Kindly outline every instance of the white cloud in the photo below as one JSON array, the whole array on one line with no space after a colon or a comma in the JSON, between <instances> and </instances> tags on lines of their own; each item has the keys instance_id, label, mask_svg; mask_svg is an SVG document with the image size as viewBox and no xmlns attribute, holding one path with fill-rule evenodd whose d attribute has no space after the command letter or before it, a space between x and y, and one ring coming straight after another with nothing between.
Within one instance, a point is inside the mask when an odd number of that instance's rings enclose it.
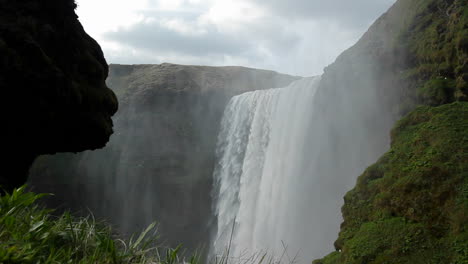
<instances>
[{"instance_id":1,"label":"white cloud","mask_svg":"<svg viewBox=\"0 0 468 264\"><path fill-rule=\"evenodd\" d=\"M109 63L157 63L166 62L205 65L238 65L276 70L282 72L299 75L313 75L321 73L322 69L333 61L340 52L349 47L363 34L371 22L387 9L396 0L358 0L354 3L347 0L331 0L327 2L315 0L137 0L130 1L119 0L77 0L79 7L77 11L87 32L99 41Z\"/></svg>"},{"instance_id":2,"label":"white cloud","mask_svg":"<svg viewBox=\"0 0 468 264\"><path fill-rule=\"evenodd\" d=\"M160 0L156 3L159 10L168 10L172 11L180 9L184 3L184 1L182 0Z\"/></svg>"},{"instance_id":3,"label":"white cloud","mask_svg":"<svg viewBox=\"0 0 468 264\"><path fill-rule=\"evenodd\" d=\"M235 1L227 0L219 0L212 5L205 14L201 15L201 20L207 23L211 23L227 29L231 27L236 27L242 25L253 23L265 16L265 13L254 3L250 1L240 0Z\"/></svg>"},{"instance_id":4,"label":"white cloud","mask_svg":"<svg viewBox=\"0 0 468 264\"><path fill-rule=\"evenodd\" d=\"M130 1L122 0L101 0L97 1L93 0L77 0L78 7L77 11L80 20L88 32L94 36L98 37L105 32L116 30L122 27L128 27L141 21L145 18L141 13L141 11L146 9L150 6L148 0L134 0Z\"/></svg>"}]
</instances>

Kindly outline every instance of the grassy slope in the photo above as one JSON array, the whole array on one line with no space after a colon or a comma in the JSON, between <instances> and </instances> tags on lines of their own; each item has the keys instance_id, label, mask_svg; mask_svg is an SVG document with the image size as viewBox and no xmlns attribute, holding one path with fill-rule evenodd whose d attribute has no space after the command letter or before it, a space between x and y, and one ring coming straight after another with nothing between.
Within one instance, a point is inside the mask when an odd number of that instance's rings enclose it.
<instances>
[{"instance_id":1,"label":"grassy slope","mask_svg":"<svg viewBox=\"0 0 468 264\"><path fill-rule=\"evenodd\" d=\"M468 257L468 103L457 102L437 107L421 106L397 123L392 133L392 148L375 164L370 167L359 177L356 187L345 196L345 204L342 209L344 220L339 237L334 246L342 252L335 252L323 259L314 262L323 264L338 263L467 263Z\"/></svg>"}]
</instances>

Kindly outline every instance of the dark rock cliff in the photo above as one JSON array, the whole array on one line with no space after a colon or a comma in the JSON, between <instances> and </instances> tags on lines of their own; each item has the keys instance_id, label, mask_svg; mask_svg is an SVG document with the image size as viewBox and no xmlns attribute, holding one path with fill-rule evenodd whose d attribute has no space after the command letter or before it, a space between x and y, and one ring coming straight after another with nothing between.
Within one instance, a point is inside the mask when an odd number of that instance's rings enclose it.
<instances>
[{"instance_id":1,"label":"dark rock cliff","mask_svg":"<svg viewBox=\"0 0 468 264\"><path fill-rule=\"evenodd\" d=\"M4 145L3 171L0 180L0 184L6 191L25 183L29 167L38 155L69 151L74 152L103 147L112 133L112 122L111 117L117 109L117 101L115 96L105 83L108 72L108 68L99 45L84 31L74 11L76 6L73 0L58 0L48 1L26 0L22 1L10 0L0 0L0 86L4 99L1 105Z\"/></svg>"},{"instance_id":2,"label":"dark rock cliff","mask_svg":"<svg viewBox=\"0 0 468 264\"><path fill-rule=\"evenodd\" d=\"M335 244L337 251L314 263L330 264L335 263L464 263L468 259L465 228L468 224L465 187L466 183L466 125L468 121L465 103L452 103L467 100L468 46L468 2L456 0L399 0L389 11L379 18L357 44L342 54L337 61L326 69L323 78L321 96L332 96L345 91L348 86L359 87L376 86L375 100L397 117L409 113L394 129L391 150L360 177L355 188L345 196L345 203L342 209L344 219L339 237ZM336 107L323 106L323 112L337 111ZM388 133L388 127L374 133ZM428 106L412 111L418 104Z\"/></svg>"},{"instance_id":3,"label":"dark rock cliff","mask_svg":"<svg viewBox=\"0 0 468 264\"><path fill-rule=\"evenodd\" d=\"M127 234L139 231L155 220L159 222L162 240L174 246L183 242L185 248L196 249L208 241L208 223L211 213L211 198L212 174L215 161L215 150L221 117L228 100L235 95L252 90L285 86L298 78L269 71L237 67L212 67L165 64L158 65L110 65L110 73L107 83L116 93L120 103L119 110L114 118L115 132L105 149L77 154L64 154L40 157L31 170L32 184L37 191L55 193L49 205L78 210L82 209L86 215L88 207L97 218L104 218L118 227L119 231Z\"/></svg>"}]
</instances>

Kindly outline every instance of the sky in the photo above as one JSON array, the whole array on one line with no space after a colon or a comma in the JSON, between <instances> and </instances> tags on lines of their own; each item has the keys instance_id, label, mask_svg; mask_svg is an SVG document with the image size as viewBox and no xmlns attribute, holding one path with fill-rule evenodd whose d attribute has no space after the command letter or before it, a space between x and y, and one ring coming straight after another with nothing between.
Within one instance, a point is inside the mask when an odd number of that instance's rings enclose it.
<instances>
[{"instance_id":1,"label":"sky","mask_svg":"<svg viewBox=\"0 0 468 264\"><path fill-rule=\"evenodd\" d=\"M332 63L340 53L352 46L378 17L387 10L396 0L131 0L77 0L78 7L77 14L87 33L99 42L109 63L132 64L158 64L163 62L196 65L225 66L232 65L273 70L294 75L309 76L321 74L326 66Z\"/></svg>"}]
</instances>

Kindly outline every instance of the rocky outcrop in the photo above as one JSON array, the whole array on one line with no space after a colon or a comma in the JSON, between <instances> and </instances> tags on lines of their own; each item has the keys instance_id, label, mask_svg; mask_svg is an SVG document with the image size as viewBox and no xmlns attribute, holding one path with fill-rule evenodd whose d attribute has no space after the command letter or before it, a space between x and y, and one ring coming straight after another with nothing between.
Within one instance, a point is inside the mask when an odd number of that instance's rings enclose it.
<instances>
[{"instance_id":1,"label":"rocky outcrop","mask_svg":"<svg viewBox=\"0 0 468 264\"><path fill-rule=\"evenodd\" d=\"M113 93L105 84L108 68L99 45L83 30L74 11L76 5L73 0L59 0L47 1L27 0L23 1L9 0L0 0L0 86L4 99L1 105L4 143L3 173L0 177L0 184L6 191L25 183L29 166L38 155L69 151L74 152L103 147L112 133L112 122L111 117L117 109L117 100Z\"/></svg>"},{"instance_id":2,"label":"rocky outcrop","mask_svg":"<svg viewBox=\"0 0 468 264\"><path fill-rule=\"evenodd\" d=\"M396 117L411 113L394 128L392 148L379 162L369 168L359 179L356 187L346 195L342 210L344 219L339 238L335 243L337 251L313 263L463 263L466 259L466 252L459 249L466 248L466 232L460 226L466 225L466 207L455 204L463 200L463 192L459 189L466 177L459 170L466 162L467 146L463 144L467 119L465 103L452 103L467 100L468 44L466 37L468 33L468 6L466 1L452 0L399 0L389 11L379 18L357 44L339 56L337 60L325 70L320 97L346 92L347 87L362 89L372 86L377 88L373 98ZM337 106L323 106L323 112L337 112ZM437 108L426 107L411 111L420 104L431 106L444 105ZM375 126L375 120L369 119L363 126ZM376 133L388 133L389 128L372 130ZM372 116L367 110L361 114ZM401 132L405 137L394 136ZM447 213L458 209L458 213ZM339 135L334 140L339 143Z\"/></svg>"},{"instance_id":3,"label":"rocky outcrop","mask_svg":"<svg viewBox=\"0 0 468 264\"><path fill-rule=\"evenodd\" d=\"M86 215L88 207L97 218L104 218L118 227L119 231L127 234L139 231L155 220L159 222L162 240L174 246L183 242L185 247L195 250L207 242L209 221L211 213L211 198L212 174L215 161L215 150L221 117L228 100L235 95L252 90L285 86L298 78L269 71L237 67L219 67L187 66L164 63L159 65L110 65L110 73L107 83L117 94L120 104L119 110L114 118L115 132L105 149L75 155L69 154L41 157L31 170L32 184L36 190L56 194L49 202L52 206L61 206L75 211L83 208Z\"/></svg>"}]
</instances>

